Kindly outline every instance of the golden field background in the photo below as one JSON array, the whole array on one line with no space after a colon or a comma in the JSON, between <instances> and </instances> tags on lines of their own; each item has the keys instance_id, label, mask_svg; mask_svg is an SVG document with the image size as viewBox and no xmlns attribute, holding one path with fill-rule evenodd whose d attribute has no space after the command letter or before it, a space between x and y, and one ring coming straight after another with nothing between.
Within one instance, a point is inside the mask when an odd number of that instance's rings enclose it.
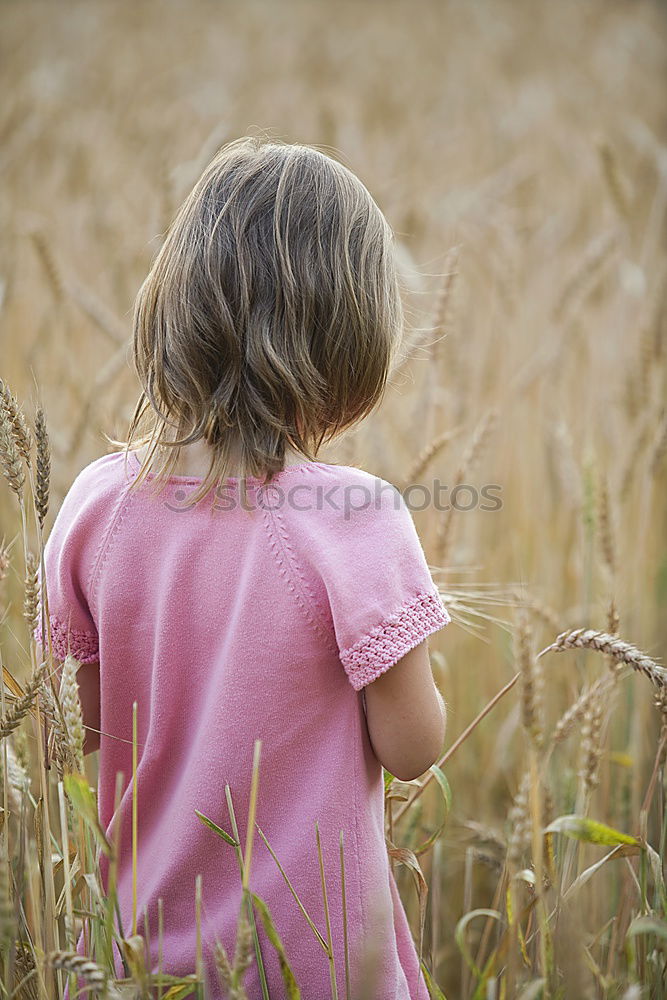
<instances>
[{"instance_id":1,"label":"golden field background","mask_svg":"<svg viewBox=\"0 0 667 1000\"><path fill-rule=\"evenodd\" d=\"M621 636L660 661L667 636L665 337L667 330L667 27L664 7L656 2L477 2L299 3L42 3L2 4L0 246L0 373L32 415L39 388L54 449L51 516L78 470L107 450L100 431L122 437L139 389L129 365L132 302L175 210L219 144L254 130L316 145L343 160L368 186L396 233L406 292L408 358L392 379L380 408L321 460L355 464L404 487L420 451L442 434L453 432L417 479L500 485L503 510L455 512L449 521L431 508L413 513L426 553L456 622L430 639L435 677L449 707L448 746L515 672L515 603L527 602L536 651L570 627L606 630L613 598ZM454 802L444 835L420 860L430 888L425 957L447 997L472 997L476 983L454 939L454 927L466 911L503 906L503 863L517 815L510 812L529 758L519 684L497 704L445 767ZM643 905L634 898L636 858L613 859L580 890L577 909L554 930L555 957L566 996L620 996L636 980L662 990L660 938L651 939L632 964L624 949L624 934ZM640 809L651 775L661 723L648 680L635 674L622 680L601 734L600 779L588 806L589 815L633 835L639 833ZM546 733L586 685L609 669L603 656L579 652L542 659ZM548 782L556 815L575 812L582 719L549 761ZM18 559L4 584L7 613L1 649L19 672L23 564ZM650 843L663 854L663 792L660 779L647 824ZM496 941L499 928L478 918L465 931L472 954ZM0 539L11 540L20 528L12 495L1 490ZM441 801L432 786L423 798L422 841L440 817ZM399 866L396 875L414 927L418 912L410 872ZM527 983L545 971L531 944L515 978ZM576 863L581 870L602 856L603 847L582 844ZM399 845L411 837L403 822L393 832Z\"/></svg>"}]
</instances>

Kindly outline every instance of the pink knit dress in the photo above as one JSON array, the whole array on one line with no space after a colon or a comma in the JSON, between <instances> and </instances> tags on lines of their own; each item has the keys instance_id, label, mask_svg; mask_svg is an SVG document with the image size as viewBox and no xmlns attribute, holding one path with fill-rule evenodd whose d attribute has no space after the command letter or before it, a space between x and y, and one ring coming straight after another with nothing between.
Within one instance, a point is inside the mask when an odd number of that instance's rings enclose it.
<instances>
[{"instance_id":1,"label":"pink knit dress","mask_svg":"<svg viewBox=\"0 0 667 1000\"><path fill-rule=\"evenodd\" d=\"M450 619L432 577L410 512L396 487L357 468L312 462L285 468L268 487L250 477L245 496L234 476L194 507L187 504L201 480L174 476L159 497L151 480L128 492L140 464L135 452L118 451L93 460L75 479L53 524L45 553L51 631L58 658L70 651L81 663L99 662L101 721L98 798L101 823L111 836L117 771L123 774L118 895L125 936L132 932L132 703L138 703L138 932L143 933L147 913L153 972L158 970L158 899L163 902L162 970L177 975L195 972L195 882L202 875L202 942L207 996L224 997L212 951L217 938L232 957L242 889L236 852L197 817L196 809L232 833L224 787L229 784L242 846L245 842L254 744L262 740L256 820L322 938L328 937L314 825L321 838L338 996L347 997L339 836L343 831L348 963L352 1000L427 1000L415 946L388 862L384 833L382 768L372 749L365 720L363 688ZM267 903L304 1000L326 1000L332 996L328 957L294 899L263 839L255 834L249 888ZM279 960L257 916L257 925L269 994L272 1000L286 996ZM255 960L244 975L249 999L263 997Z\"/></svg>"}]
</instances>

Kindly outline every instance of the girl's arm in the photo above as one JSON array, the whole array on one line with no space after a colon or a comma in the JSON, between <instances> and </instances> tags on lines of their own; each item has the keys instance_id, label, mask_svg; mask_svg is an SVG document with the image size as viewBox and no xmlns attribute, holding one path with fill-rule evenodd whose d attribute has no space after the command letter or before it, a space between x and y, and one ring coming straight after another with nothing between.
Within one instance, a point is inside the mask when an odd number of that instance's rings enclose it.
<instances>
[{"instance_id":1,"label":"girl's arm","mask_svg":"<svg viewBox=\"0 0 667 1000\"><path fill-rule=\"evenodd\" d=\"M78 668L76 676L79 688L79 693L85 730L84 754L92 753L99 749L100 743L100 689L99 662L85 663Z\"/></svg>"},{"instance_id":2,"label":"girl's arm","mask_svg":"<svg viewBox=\"0 0 667 1000\"><path fill-rule=\"evenodd\" d=\"M433 678L428 650L428 640L424 640L364 688L367 724L371 742L376 755L383 767L400 780L409 781L423 774L441 755L445 738L446 718L445 704Z\"/></svg>"}]
</instances>

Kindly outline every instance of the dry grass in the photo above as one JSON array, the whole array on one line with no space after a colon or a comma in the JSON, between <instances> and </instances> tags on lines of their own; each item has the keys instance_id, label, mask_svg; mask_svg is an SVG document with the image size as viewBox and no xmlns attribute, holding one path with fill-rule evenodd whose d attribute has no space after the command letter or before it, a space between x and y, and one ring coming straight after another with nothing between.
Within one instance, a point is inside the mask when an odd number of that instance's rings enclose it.
<instances>
[{"instance_id":1,"label":"dry grass","mask_svg":"<svg viewBox=\"0 0 667 1000\"><path fill-rule=\"evenodd\" d=\"M55 922L64 866L53 861L50 834L63 846L57 788L45 789L44 754L56 760L50 783L81 765L75 693L56 690L27 642L26 618L34 615L34 562L61 498L81 466L105 450L100 432L122 434L137 392L127 362L131 303L174 210L219 143L258 127L337 151L371 189L396 232L410 323L405 360L394 374L381 408L322 459L356 463L397 484L447 485L499 485L500 510L414 509L425 552L457 621L430 640L434 673L449 706L449 749L443 763L454 802L441 837L417 859L429 886L424 952L427 966L448 997L640 997L664 997L666 902L660 867L667 835L663 771L667 744L661 662L667 636L666 476L667 150L663 94L667 75L667 28L661 4L503 0L412 4L246 4L67 4L66 13L33 0L3 9L2 185L0 258L0 637L6 683L0 708L4 783L0 867L0 955L5 986L22 982L21 996L56 995L67 969L66 904ZM392 816L392 842L400 849L416 848L438 829L442 791L431 774ZM542 829L557 818L575 812L639 839L619 846L591 823L577 828L584 841ZM69 831L71 855L92 872L91 833L76 822ZM417 938L420 911L409 868L395 869ZM230 966L247 961L248 926L239 920L244 937ZM45 724L49 740L33 738Z\"/></svg>"}]
</instances>

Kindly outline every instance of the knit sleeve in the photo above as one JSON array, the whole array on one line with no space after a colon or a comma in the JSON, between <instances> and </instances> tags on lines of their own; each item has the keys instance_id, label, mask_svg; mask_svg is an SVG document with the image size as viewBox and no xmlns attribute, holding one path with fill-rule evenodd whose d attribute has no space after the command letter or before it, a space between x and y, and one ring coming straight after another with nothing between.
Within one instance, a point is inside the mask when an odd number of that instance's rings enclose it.
<instances>
[{"instance_id":1,"label":"knit sleeve","mask_svg":"<svg viewBox=\"0 0 667 1000\"><path fill-rule=\"evenodd\" d=\"M412 649L451 620L432 577L412 515L399 490L380 478L354 470L358 475L337 494L338 512L323 507L318 511L319 529L312 547L317 549L319 570L323 584L321 596L328 606L328 616L333 629L341 663L353 688L359 691L386 671Z\"/></svg>"},{"instance_id":2,"label":"knit sleeve","mask_svg":"<svg viewBox=\"0 0 667 1000\"><path fill-rule=\"evenodd\" d=\"M90 582L99 550L104 529L103 512L97 482L98 466L94 463L81 472L70 488L56 516L44 548L44 566L52 651L56 659L63 660L69 652L81 663L91 663L99 660L99 639L95 617L90 602ZM47 645L42 630L42 609L34 633L35 640L42 646ZM43 574L40 566L39 579L42 590Z\"/></svg>"}]
</instances>

